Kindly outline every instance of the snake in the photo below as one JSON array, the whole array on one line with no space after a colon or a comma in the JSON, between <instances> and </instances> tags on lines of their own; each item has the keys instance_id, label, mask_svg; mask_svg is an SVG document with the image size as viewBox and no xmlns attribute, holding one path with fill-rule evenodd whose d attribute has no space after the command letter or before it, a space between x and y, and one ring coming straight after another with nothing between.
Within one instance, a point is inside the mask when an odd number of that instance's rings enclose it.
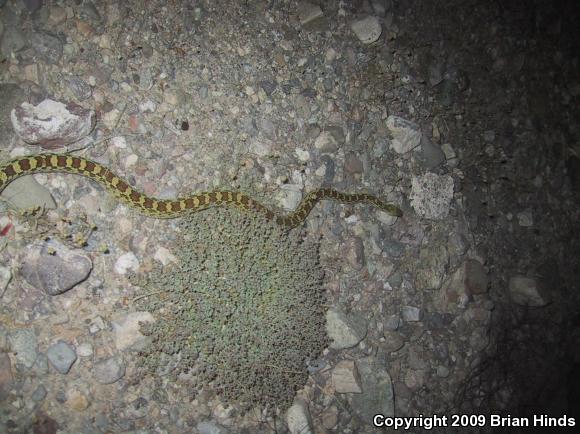
<instances>
[{"instance_id":1,"label":"snake","mask_svg":"<svg viewBox=\"0 0 580 434\"><path fill-rule=\"evenodd\" d=\"M294 210L286 214L277 213L241 191L214 191L202 192L186 197L174 199L160 199L148 196L131 186L128 182L108 168L92 160L74 155L46 153L22 157L0 165L0 193L14 180L22 176L37 173L56 172L74 174L93 179L102 185L123 203L147 216L158 218L176 218L214 206L232 206L248 212L256 212L284 227L293 228L303 223L318 202L326 199L344 203L364 203L369 204L393 216L402 217L402 210L392 203L388 203L371 194L361 193L344 193L331 188L320 188L310 191L302 200Z\"/></svg>"}]
</instances>

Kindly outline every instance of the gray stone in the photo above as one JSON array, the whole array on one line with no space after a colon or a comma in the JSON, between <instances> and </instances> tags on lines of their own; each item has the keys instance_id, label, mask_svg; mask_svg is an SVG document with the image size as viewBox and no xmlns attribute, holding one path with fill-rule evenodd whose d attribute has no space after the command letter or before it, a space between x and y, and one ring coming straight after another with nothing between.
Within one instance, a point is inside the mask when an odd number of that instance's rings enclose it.
<instances>
[{"instance_id":1,"label":"gray stone","mask_svg":"<svg viewBox=\"0 0 580 434\"><path fill-rule=\"evenodd\" d=\"M386 121L386 126L392 136L391 145L394 151L400 154L406 153L418 147L421 141L422 133L418 125L401 117L390 115Z\"/></svg>"},{"instance_id":2,"label":"gray stone","mask_svg":"<svg viewBox=\"0 0 580 434\"><path fill-rule=\"evenodd\" d=\"M382 33L382 29L381 25L379 21L376 17L372 16L368 16L354 21L351 25L352 30L360 41L365 44L370 44L378 40Z\"/></svg>"},{"instance_id":3,"label":"gray stone","mask_svg":"<svg viewBox=\"0 0 580 434\"><path fill-rule=\"evenodd\" d=\"M408 357L408 364L411 369L416 370L424 370L429 369L430 365L428 360L425 356L424 352L419 349L414 345L409 348Z\"/></svg>"},{"instance_id":4,"label":"gray stone","mask_svg":"<svg viewBox=\"0 0 580 434\"><path fill-rule=\"evenodd\" d=\"M336 134L336 127L332 130L326 130L321 132L315 140L314 146L322 152L331 153L337 151L344 143L344 137L342 141L340 139L340 135Z\"/></svg>"},{"instance_id":5,"label":"gray stone","mask_svg":"<svg viewBox=\"0 0 580 434\"><path fill-rule=\"evenodd\" d=\"M5 188L0 194L1 197L9 203L12 208L27 211L38 209L42 209L47 210L56 208L56 204L49 190L40 184L31 176L26 176L16 179L9 184Z\"/></svg>"},{"instance_id":6,"label":"gray stone","mask_svg":"<svg viewBox=\"0 0 580 434\"><path fill-rule=\"evenodd\" d=\"M419 161L422 166L427 169L432 169L437 167L444 163L446 160L445 154L440 147L430 141L427 137L423 136L421 140L421 152L419 157Z\"/></svg>"},{"instance_id":7,"label":"gray stone","mask_svg":"<svg viewBox=\"0 0 580 434\"><path fill-rule=\"evenodd\" d=\"M0 352L0 401L4 400L7 396L9 391L12 386L13 380L13 376L10 358L6 352Z\"/></svg>"},{"instance_id":8,"label":"gray stone","mask_svg":"<svg viewBox=\"0 0 580 434\"><path fill-rule=\"evenodd\" d=\"M30 37L30 42L38 56L49 64L57 64L61 58L63 53L63 42L56 36L47 32L33 32Z\"/></svg>"},{"instance_id":9,"label":"gray stone","mask_svg":"<svg viewBox=\"0 0 580 434\"><path fill-rule=\"evenodd\" d=\"M447 266L449 262L449 257L446 246L442 240L436 239L421 248L419 256L419 268L416 274L416 285L418 289L425 290L435 290L440 289L445 275Z\"/></svg>"},{"instance_id":10,"label":"gray stone","mask_svg":"<svg viewBox=\"0 0 580 434\"><path fill-rule=\"evenodd\" d=\"M47 357L50 363L59 373L63 374L67 374L70 370L77 358L74 348L65 342L60 341L55 344L51 345L46 352Z\"/></svg>"},{"instance_id":11,"label":"gray stone","mask_svg":"<svg viewBox=\"0 0 580 434\"><path fill-rule=\"evenodd\" d=\"M226 434L230 431L218 424L212 421L204 421L198 423L196 427L200 434Z\"/></svg>"},{"instance_id":12,"label":"gray stone","mask_svg":"<svg viewBox=\"0 0 580 434\"><path fill-rule=\"evenodd\" d=\"M518 275L510 278L509 283L509 291L511 299L514 303L525 306L534 307L543 307L550 303L551 298L545 288L534 278Z\"/></svg>"},{"instance_id":13,"label":"gray stone","mask_svg":"<svg viewBox=\"0 0 580 434\"><path fill-rule=\"evenodd\" d=\"M347 261L351 267L355 270L361 270L363 267L365 262L364 245L360 237L352 237L347 240L344 253Z\"/></svg>"},{"instance_id":14,"label":"gray stone","mask_svg":"<svg viewBox=\"0 0 580 434\"><path fill-rule=\"evenodd\" d=\"M367 321L359 315L353 314L348 315L341 310L337 309L328 309L326 317L326 323L327 333L332 342L329 348L336 349L342 349L354 347L366 336L367 330Z\"/></svg>"},{"instance_id":15,"label":"gray stone","mask_svg":"<svg viewBox=\"0 0 580 434\"><path fill-rule=\"evenodd\" d=\"M4 137L8 138L13 136L14 132L10 120L10 112L14 106L18 105L22 102L26 100L26 96L22 90L17 84L9 83L0 83L0 101L3 101L0 105L0 134ZM1 146L7 146L10 140L4 140Z\"/></svg>"},{"instance_id":16,"label":"gray stone","mask_svg":"<svg viewBox=\"0 0 580 434\"><path fill-rule=\"evenodd\" d=\"M416 322L421 321L423 314L422 310L420 308L413 306L403 306L401 309L401 314L404 321L409 322Z\"/></svg>"},{"instance_id":17,"label":"gray stone","mask_svg":"<svg viewBox=\"0 0 580 434\"><path fill-rule=\"evenodd\" d=\"M47 395L47 390L42 384L37 387L33 393L32 392L31 398L33 401L38 402L43 401Z\"/></svg>"},{"instance_id":18,"label":"gray stone","mask_svg":"<svg viewBox=\"0 0 580 434\"><path fill-rule=\"evenodd\" d=\"M320 7L320 6L311 3L306 1L301 1L298 6L297 11L301 26L312 23L313 21L323 19L324 15Z\"/></svg>"},{"instance_id":19,"label":"gray stone","mask_svg":"<svg viewBox=\"0 0 580 434\"><path fill-rule=\"evenodd\" d=\"M125 367L121 361L118 358L114 357L99 362L94 364L94 374L95 378L99 383L104 384L111 384L116 382L120 379L125 375Z\"/></svg>"},{"instance_id":20,"label":"gray stone","mask_svg":"<svg viewBox=\"0 0 580 434\"><path fill-rule=\"evenodd\" d=\"M384 347L385 351L390 352L395 352L399 350L404 346L405 342L404 338L401 334L394 331L387 330L383 333L385 340Z\"/></svg>"},{"instance_id":21,"label":"gray stone","mask_svg":"<svg viewBox=\"0 0 580 434\"><path fill-rule=\"evenodd\" d=\"M16 53L24 48L26 45L25 39L23 33L16 27L11 26L7 26L1 39L0 46L0 50L3 56L7 58L11 57L12 53Z\"/></svg>"},{"instance_id":22,"label":"gray stone","mask_svg":"<svg viewBox=\"0 0 580 434\"><path fill-rule=\"evenodd\" d=\"M309 410L307 404L301 399L296 399L293 405L288 409L286 417L287 426L291 434L313 434L312 422Z\"/></svg>"},{"instance_id":23,"label":"gray stone","mask_svg":"<svg viewBox=\"0 0 580 434\"><path fill-rule=\"evenodd\" d=\"M392 382L390 375L379 361L374 356L357 360L357 366L359 371L362 384L362 393L349 395L349 401L353 409L362 420L371 421L374 415L379 414L389 417L394 417L394 394Z\"/></svg>"},{"instance_id":24,"label":"gray stone","mask_svg":"<svg viewBox=\"0 0 580 434\"><path fill-rule=\"evenodd\" d=\"M7 267L0 265L0 298L2 297L10 282L12 278L12 274L11 270Z\"/></svg>"},{"instance_id":25,"label":"gray stone","mask_svg":"<svg viewBox=\"0 0 580 434\"><path fill-rule=\"evenodd\" d=\"M87 278L92 268L92 263L89 257L85 255L71 250L67 247L53 240L50 240L39 245L36 244L29 247L21 270L22 274L27 282L38 289L45 291L48 295L57 295L66 292Z\"/></svg>"},{"instance_id":26,"label":"gray stone","mask_svg":"<svg viewBox=\"0 0 580 434\"><path fill-rule=\"evenodd\" d=\"M83 101L91 97L92 93L92 89L90 85L85 81L81 78L76 76L71 76L66 79L70 89L74 95L79 101Z\"/></svg>"},{"instance_id":27,"label":"gray stone","mask_svg":"<svg viewBox=\"0 0 580 434\"><path fill-rule=\"evenodd\" d=\"M479 261L472 259L468 259L465 263L465 284L467 293L471 295L476 294L483 294L488 291L489 279L485 270L483 266Z\"/></svg>"},{"instance_id":28,"label":"gray stone","mask_svg":"<svg viewBox=\"0 0 580 434\"><path fill-rule=\"evenodd\" d=\"M36 335L33 329L16 329L10 333L9 338L11 349L15 355L16 361L28 368L31 368L34 364L38 356L37 349L37 340Z\"/></svg>"},{"instance_id":29,"label":"gray stone","mask_svg":"<svg viewBox=\"0 0 580 434\"><path fill-rule=\"evenodd\" d=\"M336 392L341 393L362 393L360 376L354 361L350 360L342 360L335 366L332 372L332 381Z\"/></svg>"},{"instance_id":30,"label":"gray stone","mask_svg":"<svg viewBox=\"0 0 580 434\"><path fill-rule=\"evenodd\" d=\"M391 315L389 315L385 320L383 324L385 330L394 331L398 329L400 327L401 323L401 319L399 315L395 314Z\"/></svg>"},{"instance_id":31,"label":"gray stone","mask_svg":"<svg viewBox=\"0 0 580 434\"><path fill-rule=\"evenodd\" d=\"M346 173L351 174L361 174L364 169L363 162L359 159L357 155L349 151L345 157L345 163L344 165Z\"/></svg>"}]
</instances>

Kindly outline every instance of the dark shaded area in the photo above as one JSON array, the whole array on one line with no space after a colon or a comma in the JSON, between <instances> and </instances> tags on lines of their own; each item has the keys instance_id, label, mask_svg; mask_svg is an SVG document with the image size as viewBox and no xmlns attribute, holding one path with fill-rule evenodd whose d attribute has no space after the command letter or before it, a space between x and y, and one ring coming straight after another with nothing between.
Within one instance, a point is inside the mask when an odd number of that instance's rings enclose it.
<instances>
[{"instance_id":1,"label":"dark shaded area","mask_svg":"<svg viewBox=\"0 0 580 434\"><path fill-rule=\"evenodd\" d=\"M495 413L528 416L534 414L580 416L579 317L580 235L579 231L580 165L578 154L580 146L579 105L580 1L556 1L505 2L499 1L397 2L395 6L405 32L399 43L401 47L415 47L414 55L426 59L428 64L443 58L445 80L429 89L435 100L431 115L442 117L449 127L447 139L456 146L466 178L462 186L470 227L476 235L477 249L484 256L491 271L492 297L496 304L487 352L457 393L454 411L473 413ZM530 309L510 303L507 282L515 273L536 277L549 289L554 301L546 308ZM527 209L535 220L530 228L517 225L517 213Z\"/></svg>"}]
</instances>

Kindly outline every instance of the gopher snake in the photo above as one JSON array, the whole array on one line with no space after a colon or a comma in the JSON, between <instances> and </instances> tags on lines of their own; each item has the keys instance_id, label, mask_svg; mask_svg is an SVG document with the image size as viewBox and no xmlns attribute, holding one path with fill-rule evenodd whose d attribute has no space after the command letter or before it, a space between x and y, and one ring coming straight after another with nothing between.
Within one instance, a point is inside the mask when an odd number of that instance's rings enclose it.
<instances>
[{"instance_id":1,"label":"gopher snake","mask_svg":"<svg viewBox=\"0 0 580 434\"><path fill-rule=\"evenodd\" d=\"M189 197L179 198L172 200L163 200L149 197L133 188L124 180L107 168L96 162L80 157L64 154L40 154L14 160L0 166L0 193L13 180L24 175L42 172L57 172L72 173L91 178L102 184L121 201L147 215L157 218L173 218L205 209L211 206L232 205L247 211L254 211L279 224L290 228L298 225L304 221L317 202L324 199L331 199L339 202L350 203L368 203L394 216L401 216L402 212L397 206L384 202L371 194L352 194L339 192L331 188L322 188L314 190L307 194L294 211L286 215L278 215L244 193L231 191L224 191L202 192Z\"/></svg>"}]
</instances>

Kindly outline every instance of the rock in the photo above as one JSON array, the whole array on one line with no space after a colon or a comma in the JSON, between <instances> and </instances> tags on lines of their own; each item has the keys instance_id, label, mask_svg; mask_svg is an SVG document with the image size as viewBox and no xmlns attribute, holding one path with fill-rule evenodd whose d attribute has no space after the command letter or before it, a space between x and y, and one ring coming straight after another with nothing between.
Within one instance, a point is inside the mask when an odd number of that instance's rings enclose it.
<instances>
[{"instance_id":1,"label":"rock","mask_svg":"<svg viewBox=\"0 0 580 434\"><path fill-rule=\"evenodd\" d=\"M361 174L364 169L363 162L359 159L357 155L349 151L345 157L345 165L344 163L345 172L349 174Z\"/></svg>"},{"instance_id":2,"label":"rock","mask_svg":"<svg viewBox=\"0 0 580 434\"><path fill-rule=\"evenodd\" d=\"M361 19L354 21L351 25L352 30L360 41L365 44L370 44L378 40L382 33L382 28L377 18L373 16L368 16Z\"/></svg>"},{"instance_id":3,"label":"rock","mask_svg":"<svg viewBox=\"0 0 580 434\"><path fill-rule=\"evenodd\" d=\"M15 106L26 100L26 96L22 90L18 85L11 83L0 83L0 101L3 101L0 105L0 133L4 137L9 137L14 132L10 120L10 110ZM8 146L8 143L4 143L0 146Z\"/></svg>"},{"instance_id":4,"label":"rock","mask_svg":"<svg viewBox=\"0 0 580 434\"><path fill-rule=\"evenodd\" d=\"M323 412L321 416L321 421L323 426L328 430L333 430L336 426L338 422L338 408L334 405L326 408Z\"/></svg>"},{"instance_id":5,"label":"rock","mask_svg":"<svg viewBox=\"0 0 580 434\"><path fill-rule=\"evenodd\" d=\"M58 64L63 54L63 44L59 38L53 34L46 32L33 32L30 37L30 43L39 57L49 64Z\"/></svg>"},{"instance_id":6,"label":"rock","mask_svg":"<svg viewBox=\"0 0 580 434\"><path fill-rule=\"evenodd\" d=\"M551 299L547 291L536 279L518 275L510 278L509 283L509 291L512 302L523 306L536 307L543 307L550 303Z\"/></svg>"},{"instance_id":7,"label":"rock","mask_svg":"<svg viewBox=\"0 0 580 434\"><path fill-rule=\"evenodd\" d=\"M86 396L80 391L76 389L72 389L67 392L67 399L65 403L68 407L74 410L79 411L84 411L89 406L89 402Z\"/></svg>"},{"instance_id":8,"label":"rock","mask_svg":"<svg viewBox=\"0 0 580 434\"><path fill-rule=\"evenodd\" d=\"M386 126L392 137L391 146L394 151L400 154L406 153L414 149L420 145L422 133L418 125L401 117L390 115L386 121Z\"/></svg>"},{"instance_id":9,"label":"rock","mask_svg":"<svg viewBox=\"0 0 580 434\"><path fill-rule=\"evenodd\" d=\"M411 204L414 210L422 217L429 219L442 219L448 216L451 202L453 198L454 188L454 182L452 177L447 175L441 176L429 172L422 176L412 178Z\"/></svg>"},{"instance_id":10,"label":"rock","mask_svg":"<svg viewBox=\"0 0 580 434\"><path fill-rule=\"evenodd\" d=\"M43 4L43 0L23 0L23 2L26 7L30 12L34 12L41 8Z\"/></svg>"},{"instance_id":11,"label":"rock","mask_svg":"<svg viewBox=\"0 0 580 434\"><path fill-rule=\"evenodd\" d=\"M518 224L523 227L532 227L533 225L533 216L532 211L531 209L527 209L517 214Z\"/></svg>"},{"instance_id":12,"label":"rock","mask_svg":"<svg viewBox=\"0 0 580 434\"><path fill-rule=\"evenodd\" d=\"M48 189L41 185L31 176L25 176L16 179L6 186L0 195L3 198L9 203L11 207L24 211L38 209L56 209L56 204Z\"/></svg>"},{"instance_id":13,"label":"rock","mask_svg":"<svg viewBox=\"0 0 580 434\"><path fill-rule=\"evenodd\" d=\"M409 322L416 322L421 321L423 314L422 310L419 308L412 306L403 306L401 309L401 315L404 321Z\"/></svg>"},{"instance_id":14,"label":"rock","mask_svg":"<svg viewBox=\"0 0 580 434\"><path fill-rule=\"evenodd\" d=\"M31 396L31 398L34 402L38 402L43 401L46 397L48 393L44 385L40 384L34 391Z\"/></svg>"},{"instance_id":15,"label":"rock","mask_svg":"<svg viewBox=\"0 0 580 434\"><path fill-rule=\"evenodd\" d=\"M10 346L13 353L15 353L16 361L28 368L31 368L34 364L38 356L37 349L37 339L34 330L30 329L15 329L9 336Z\"/></svg>"},{"instance_id":16,"label":"rock","mask_svg":"<svg viewBox=\"0 0 580 434\"><path fill-rule=\"evenodd\" d=\"M400 333L393 331L386 330L383 334L385 339L384 348L386 352L395 352L401 349L405 345L405 341L403 337Z\"/></svg>"},{"instance_id":17,"label":"rock","mask_svg":"<svg viewBox=\"0 0 580 434\"><path fill-rule=\"evenodd\" d=\"M128 252L121 255L116 261L114 265L114 269L117 274L124 275L130 271L137 272L140 266L139 260L133 252Z\"/></svg>"},{"instance_id":18,"label":"rock","mask_svg":"<svg viewBox=\"0 0 580 434\"><path fill-rule=\"evenodd\" d=\"M297 11L301 26L304 26L316 20L322 19L324 16L323 12L319 6L306 1L301 1L298 5Z\"/></svg>"},{"instance_id":19,"label":"rock","mask_svg":"<svg viewBox=\"0 0 580 434\"><path fill-rule=\"evenodd\" d=\"M48 359L50 363L59 373L63 374L67 374L70 370L73 364L77 358L74 348L69 345L66 342L60 341L55 344L51 345L47 350L46 354Z\"/></svg>"},{"instance_id":20,"label":"rock","mask_svg":"<svg viewBox=\"0 0 580 434\"><path fill-rule=\"evenodd\" d=\"M401 319L399 315L395 314L391 315L389 315L385 320L383 324L383 326L385 330L394 331L398 329L400 327L401 323Z\"/></svg>"},{"instance_id":21,"label":"rock","mask_svg":"<svg viewBox=\"0 0 580 434\"><path fill-rule=\"evenodd\" d=\"M0 299L6 290L12 278L12 274L11 270L7 267L0 265Z\"/></svg>"},{"instance_id":22,"label":"rock","mask_svg":"<svg viewBox=\"0 0 580 434\"><path fill-rule=\"evenodd\" d=\"M95 363L94 368L94 376L97 381L102 384L111 384L116 382L125 375L125 368L121 361L114 357Z\"/></svg>"},{"instance_id":23,"label":"rock","mask_svg":"<svg viewBox=\"0 0 580 434\"><path fill-rule=\"evenodd\" d=\"M145 347L148 341L147 337L140 333L140 323L154 322L154 318L152 314L148 312L132 312L125 315L117 320L112 322L114 336L116 348L120 351L130 350L139 351Z\"/></svg>"},{"instance_id":24,"label":"rock","mask_svg":"<svg viewBox=\"0 0 580 434\"><path fill-rule=\"evenodd\" d=\"M409 348L408 357L408 365L410 369L417 370L425 370L430 368L429 360L425 357L425 353L418 348L414 344Z\"/></svg>"},{"instance_id":25,"label":"rock","mask_svg":"<svg viewBox=\"0 0 580 434\"><path fill-rule=\"evenodd\" d=\"M449 261L449 255L445 243L441 240L435 239L430 243L422 247L419 254L419 268L416 274L416 285L419 290L437 290L441 288Z\"/></svg>"},{"instance_id":26,"label":"rock","mask_svg":"<svg viewBox=\"0 0 580 434\"><path fill-rule=\"evenodd\" d=\"M361 237L350 237L346 243L344 255L347 261L352 268L357 271L362 269L364 265L365 259L364 250L364 246Z\"/></svg>"},{"instance_id":27,"label":"rock","mask_svg":"<svg viewBox=\"0 0 580 434\"><path fill-rule=\"evenodd\" d=\"M25 48L26 44L25 40L24 35L20 29L16 26L6 26L4 33L1 38L0 47L0 51L5 58L11 58L12 53L16 53L20 51Z\"/></svg>"},{"instance_id":28,"label":"rock","mask_svg":"<svg viewBox=\"0 0 580 434\"><path fill-rule=\"evenodd\" d=\"M3 401L7 396L8 392L12 386L13 376L10 358L6 352L0 352L0 401Z\"/></svg>"},{"instance_id":29,"label":"rock","mask_svg":"<svg viewBox=\"0 0 580 434\"><path fill-rule=\"evenodd\" d=\"M86 100L92 96L92 89L90 85L85 81L81 78L77 76L72 76L65 79L70 89L78 101L82 101Z\"/></svg>"},{"instance_id":30,"label":"rock","mask_svg":"<svg viewBox=\"0 0 580 434\"><path fill-rule=\"evenodd\" d=\"M61 102L46 99L36 106L25 102L11 111L11 119L14 130L26 143L37 144L46 149L55 149L78 141L86 136L94 129L96 118L94 110L88 110L74 103L65 104Z\"/></svg>"},{"instance_id":31,"label":"rock","mask_svg":"<svg viewBox=\"0 0 580 434\"><path fill-rule=\"evenodd\" d=\"M199 432L199 434L227 434L229 431L225 428L212 421L204 421L197 424L197 429Z\"/></svg>"},{"instance_id":32,"label":"rock","mask_svg":"<svg viewBox=\"0 0 580 434\"><path fill-rule=\"evenodd\" d=\"M50 8L49 17L49 21L52 25L56 26L61 24L65 22L67 17L66 13L66 9L63 7L55 5Z\"/></svg>"},{"instance_id":33,"label":"rock","mask_svg":"<svg viewBox=\"0 0 580 434\"><path fill-rule=\"evenodd\" d=\"M362 393L350 395L349 400L352 408L362 420L372 421L374 415L379 414L389 417L394 417L394 395L391 377L380 362L375 357L367 357L357 361L357 365L362 383Z\"/></svg>"},{"instance_id":34,"label":"rock","mask_svg":"<svg viewBox=\"0 0 580 434\"><path fill-rule=\"evenodd\" d=\"M291 434L313 434L313 431L311 417L306 403L300 399L296 399L293 405L287 410L286 420L288 428Z\"/></svg>"},{"instance_id":35,"label":"rock","mask_svg":"<svg viewBox=\"0 0 580 434\"><path fill-rule=\"evenodd\" d=\"M426 136L422 136L422 138L420 142L421 146L421 153L419 159L420 164L425 168L429 170L435 168L439 166L446 161L445 154L440 147L432 143Z\"/></svg>"},{"instance_id":36,"label":"rock","mask_svg":"<svg viewBox=\"0 0 580 434\"><path fill-rule=\"evenodd\" d=\"M277 194L276 198L282 209L288 211L294 211L302 199L302 192L300 186L295 184L283 184Z\"/></svg>"},{"instance_id":37,"label":"rock","mask_svg":"<svg viewBox=\"0 0 580 434\"><path fill-rule=\"evenodd\" d=\"M93 347L90 343L83 343L79 345L78 344L77 351L78 356L83 357L88 357L92 356L94 352Z\"/></svg>"},{"instance_id":38,"label":"rock","mask_svg":"<svg viewBox=\"0 0 580 434\"><path fill-rule=\"evenodd\" d=\"M339 393L362 393L360 376L357 369L355 362L351 360L343 360L336 365L332 372L332 379L335 390Z\"/></svg>"},{"instance_id":39,"label":"rock","mask_svg":"<svg viewBox=\"0 0 580 434\"><path fill-rule=\"evenodd\" d=\"M329 345L331 349L342 349L354 347L366 336L367 330L367 323L365 319L355 314L348 315L342 311L337 309L328 309L326 317L326 323L327 333L329 337L333 342Z\"/></svg>"},{"instance_id":40,"label":"rock","mask_svg":"<svg viewBox=\"0 0 580 434\"><path fill-rule=\"evenodd\" d=\"M92 269L92 263L89 257L81 253L72 250L58 242L50 240L39 245L36 244L29 247L21 270L23 276L28 283L50 295L56 295L64 293L86 279L89 275Z\"/></svg>"},{"instance_id":41,"label":"rock","mask_svg":"<svg viewBox=\"0 0 580 434\"><path fill-rule=\"evenodd\" d=\"M468 294L466 284L465 266L460 266L451 276L451 278L446 279L442 289L438 294L434 304L439 311L446 312L457 312L457 311L465 308L468 304L471 298L470 294Z\"/></svg>"},{"instance_id":42,"label":"rock","mask_svg":"<svg viewBox=\"0 0 580 434\"><path fill-rule=\"evenodd\" d=\"M336 134L333 134L330 130L326 130L321 132L315 140L314 146L322 152L331 153L337 151L343 143L336 139Z\"/></svg>"},{"instance_id":43,"label":"rock","mask_svg":"<svg viewBox=\"0 0 580 434\"><path fill-rule=\"evenodd\" d=\"M450 168L454 168L458 165L459 161L457 154L454 149L450 143L445 143L441 145L441 149L445 156L445 157L447 164Z\"/></svg>"},{"instance_id":44,"label":"rock","mask_svg":"<svg viewBox=\"0 0 580 434\"><path fill-rule=\"evenodd\" d=\"M471 295L476 294L483 294L488 291L489 279L485 270L483 266L479 261L472 259L468 259L465 263L465 284L467 293Z\"/></svg>"}]
</instances>

